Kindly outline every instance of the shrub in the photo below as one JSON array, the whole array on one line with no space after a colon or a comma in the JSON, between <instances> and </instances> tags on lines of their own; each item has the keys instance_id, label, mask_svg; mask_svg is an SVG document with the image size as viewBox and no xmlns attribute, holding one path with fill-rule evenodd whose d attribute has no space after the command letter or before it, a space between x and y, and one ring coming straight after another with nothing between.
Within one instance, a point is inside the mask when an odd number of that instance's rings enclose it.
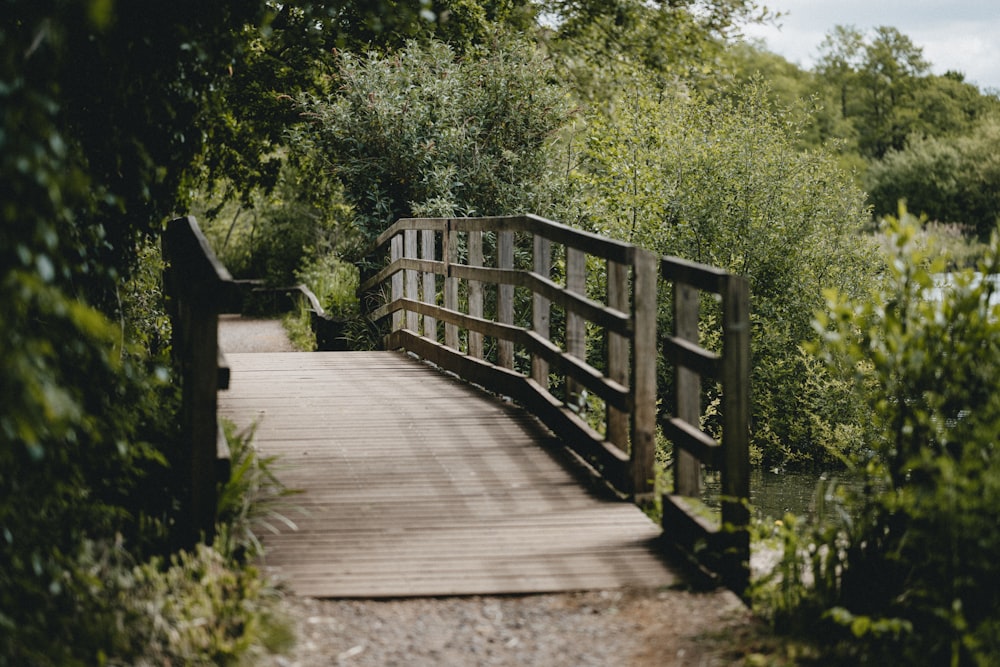
<instances>
[{"instance_id":1,"label":"shrub","mask_svg":"<svg viewBox=\"0 0 1000 667\"><path fill-rule=\"evenodd\" d=\"M531 45L508 41L470 51L459 61L449 46L434 41L423 46L413 42L397 54L359 56L349 53L341 54L333 88L338 92L325 99L302 97L301 108L312 124L292 132L292 144L296 151L319 157L344 186L345 195L354 208L357 227L371 240L397 218L415 216L497 215L535 211L548 165L547 144L566 117L563 92L551 83L551 69Z\"/></svg>"},{"instance_id":2,"label":"shrub","mask_svg":"<svg viewBox=\"0 0 1000 667\"><path fill-rule=\"evenodd\" d=\"M1000 307L991 304L996 285L980 276L1000 271L1000 238L994 237L988 260L980 266L980 275L967 271L956 276L953 287L935 298L933 274L945 264L915 242L918 223L906 214L889 222L893 249L887 286L864 300L830 293L829 313L818 320L827 359L851 370L869 404L874 426L870 459L856 461L869 480L860 496L849 500L836 523L819 523L789 542L784 555L783 586L796 592L777 601L772 613L787 625L811 632L844 660L917 664L993 664L1000 653L1000 595L992 584L1000 552L1000 461L996 451L1000 422Z\"/></svg>"},{"instance_id":3,"label":"shrub","mask_svg":"<svg viewBox=\"0 0 1000 667\"><path fill-rule=\"evenodd\" d=\"M809 324L813 313L823 305L822 289L832 286L855 295L869 284L877 267L876 255L860 233L869 216L862 195L829 152L800 150L795 139L807 119L773 109L765 88L757 81L712 105L696 94L660 88L639 76L624 85L616 102L592 118L589 128L581 133L580 164L571 181L583 205L566 215L592 230L668 254L717 266L747 277L751 288L753 371L754 448L768 462L823 460L829 453L816 445L829 432L856 419L856 400L799 352L800 344L816 337ZM801 400L810 393L817 400L811 405Z\"/></svg>"}]
</instances>

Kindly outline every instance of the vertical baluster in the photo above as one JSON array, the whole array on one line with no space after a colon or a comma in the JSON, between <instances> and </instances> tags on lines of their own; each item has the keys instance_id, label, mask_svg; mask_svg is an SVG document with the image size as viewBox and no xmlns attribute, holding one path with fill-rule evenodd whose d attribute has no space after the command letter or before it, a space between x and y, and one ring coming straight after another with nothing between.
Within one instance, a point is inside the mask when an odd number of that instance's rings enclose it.
<instances>
[{"instance_id":1,"label":"vertical baluster","mask_svg":"<svg viewBox=\"0 0 1000 667\"><path fill-rule=\"evenodd\" d=\"M497 312L498 322L504 324L514 324L514 286L510 284L499 284L498 289L498 301ZM512 231L500 231L498 234L497 267L503 269L513 269L514 263L514 235ZM498 346L498 362L501 367L512 369L514 367L513 344L512 340L500 340Z\"/></svg>"},{"instance_id":2,"label":"vertical baluster","mask_svg":"<svg viewBox=\"0 0 1000 667\"><path fill-rule=\"evenodd\" d=\"M470 231L468 235L468 248L469 266L482 267L484 263L483 248L483 233L479 231ZM483 317L483 285L481 281L468 280L469 315L479 318ZM468 355L478 358L483 358L483 334L469 330L468 335Z\"/></svg>"},{"instance_id":3,"label":"vertical baluster","mask_svg":"<svg viewBox=\"0 0 1000 667\"><path fill-rule=\"evenodd\" d=\"M586 256L583 251L567 246L566 251L566 289L570 292L586 295ZM567 310L566 317L566 353L582 360L586 360L586 321L572 310ZM567 377L566 384L567 401L571 403L578 401L583 387L571 379Z\"/></svg>"},{"instance_id":4,"label":"vertical baluster","mask_svg":"<svg viewBox=\"0 0 1000 667\"><path fill-rule=\"evenodd\" d=\"M674 317L675 335L680 338L697 344L700 301L700 293L696 288L684 283L677 282L674 286ZM701 387L700 374L679 365L675 369L676 417L700 429L701 407L700 395ZM691 454L678 448L674 451L675 485L675 493L685 496L696 497L700 494L700 461Z\"/></svg>"},{"instance_id":5,"label":"vertical baluster","mask_svg":"<svg viewBox=\"0 0 1000 667\"><path fill-rule=\"evenodd\" d=\"M425 271L422 277L422 299L424 303L432 305L436 304L436 277L433 272ZM421 235L421 258L427 261L433 261L435 257L435 230L422 230ZM423 335L432 340L437 340L437 323L435 318L428 316L423 317Z\"/></svg>"},{"instance_id":6,"label":"vertical baluster","mask_svg":"<svg viewBox=\"0 0 1000 667\"><path fill-rule=\"evenodd\" d=\"M532 326L535 333L547 340L550 338L550 300L536 292L533 296L532 309ZM534 272L545 278L550 278L551 268L551 243L548 239L536 233L533 240L533 254ZM549 363L538 355L532 355L532 379L547 391L549 387Z\"/></svg>"},{"instance_id":7,"label":"vertical baluster","mask_svg":"<svg viewBox=\"0 0 1000 667\"><path fill-rule=\"evenodd\" d=\"M458 250L458 232L452 229L451 221L447 222L445 236L445 255L448 268L446 272L445 285L445 308L454 311L458 311L458 278L451 276L451 266L457 264L459 255ZM445 345L454 349L458 349L459 338L457 325L445 323Z\"/></svg>"},{"instance_id":8,"label":"vertical baluster","mask_svg":"<svg viewBox=\"0 0 1000 667\"><path fill-rule=\"evenodd\" d=\"M408 300L419 301L418 286L418 272L408 268L405 272L405 295ZM411 259L416 259L418 255L418 237L417 230L404 230L404 257ZM414 311L408 310L406 314L406 328L415 333L419 333L419 314Z\"/></svg>"},{"instance_id":9,"label":"vertical baluster","mask_svg":"<svg viewBox=\"0 0 1000 667\"><path fill-rule=\"evenodd\" d=\"M394 302L403 297L403 272L398 270L392 274L391 281L391 299ZM404 251L403 235L396 234L391 240L390 251L390 256L391 262L395 263L403 257ZM396 331L403 328L404 324L404 313L401 311L394 311L392 318L392 330Z\"/></svg>"},{"instance_id":10,"label":"vertical baluster","mask_svg":"<svg viewBox=\"0 0 1000 667\"><path fill-rule=\"evenodd\" d=\"M629 277L629 266L608 260L607 265L607 302L609 307L625 313L630 312ZM607 355L607 377L627 387L629 382L629 342L627 338L612 332L608 332ZM629 414L609 405L606 410L607 428L606 439L624 451L628 451L629 423Z\"/></svg>"}]
</instances>

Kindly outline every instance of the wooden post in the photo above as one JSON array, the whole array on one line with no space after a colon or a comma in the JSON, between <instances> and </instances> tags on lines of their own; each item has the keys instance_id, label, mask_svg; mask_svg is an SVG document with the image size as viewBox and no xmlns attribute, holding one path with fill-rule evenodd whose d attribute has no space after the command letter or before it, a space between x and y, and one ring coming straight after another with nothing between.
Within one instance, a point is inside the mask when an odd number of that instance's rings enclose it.
<instances>
[{"instance_id":1,"label":"wooden post","mask_svg":"<svg viewBox=\"0 0 1000 667\"><path fill-rule=\"evenodd\" d=\"M567 246L566 251L566 290L578 294L586 294L586 256L583 251ZM571 355L580 359L586 359L586 322L581 316L569 309L566 314L566 352ZM567 402L571 403L577 401L582 389L576 382L567 377L566 384Z\"/></svg>"},{"instance_id":2,"label":"wooden post","mask_svg":"<svg viewBox=\"0 0 1000 667\"><path fill-rule=\"evenodd\" d=\"M391 299L393 302L403 297L403 271L396 271L391 278ZM390 261L395 262L403 257L404 245L403 236L398 234L391 239L390 246ZM392 317L392 330L395 331L403 328L405 319L402 311L395 311Z\"/></svg>"},{"instance_id":3,"label":"wooden post","mask_svg":"<svg viewBox=\"0 0 1000 667\"><path fill-rule=\"evenodd\" d=\"M458 232L453 229L451 221L447 222L445 236L445 254L447 267L444 296L446 309L458 311L458 278L451 275L451 266L458 263L459 252L458 243ZM453 324L445 323L445 345L453 349L458 349L459 345L458 326Z\"/></svg>"},{"instance_id":4,"label":"wooden post","mask_svg":"<svg viewBox=\"0 0 1000 667\"><path fill-rule=\"evenodd\" d=\"M499 284L498 289L498 299L497 312L498 322L504 324L514 324L514 286L510 284ZM498 232L497 251L497 268L504 269L514 269L514 235L512 231L505 230ZM513 341L502 339L498 341L498 362L501 367L513 369L514 365Z\"/></svg>"},{"instance_id":5,"label":"wooden post","mask_svg":"<svg viewBox=\"0 0 1000 667\"><path fill-rule=\"evenodd\" d=\"M722 516L723 529L733 531L726 575L732 589L741 594L749 583L749 509L747 505L750 491L749 471L750 359L749 287L744 277L730 275L723 296L724 324L722 380L723 388L722 404L723 416L723 464L721 476Z\"/></svg>"},{"instance_id":6,"label":"wooden post","mask_svg":"<svg viewBox=\"0 0 1000 667\"><path fill-rule=\"evenodd\" d=\"M698 326L700 303L700 293L696 288L677 281L674 285L674 317L675 335L679 338L698 344L699 336ZM700 375L696 372L679 365L675 369L675 381L676 403L675 416L700 429L701 407L700 393L701 389ZM674 493L682 496L697 497L700 493L700 462L695 456L675 446L674 455L675 485Z\"/></svg>"},{"instance_id":7,"label":"wooden post","mask_svg":"<svg viewBox=\"0 0 1000 667\"><path fill-rule=\"evenodd\" d=\"M418 289L418 272L411 269L404 270L405 280L405 298L415 301L419 300ZM418 237L417 230L404 230L404 257L409 258L417 258L418 254ZM406 328L417 334L419 331L419 315L416 311L406 311Z\"/></svg>"},{"instance_id":8,"label":"wooden post","mask_svg":"<svg viewBox=\"0 0 1000 667\"><path fill-rule=\"evenodd\" d=\"M634 331L632 355L632 388L633 404L630 458L633 496L636 502L646 502L654 489L654 476L657 389L656 378L657 342L656 336L657 288L659 269L658 255L636 247L633 268L633 315Z\"/></svg>"},{"instance_id":9,"label":"wooden post","mask_svg":"<svg viewBox=\"0 0 1000 667\"><path fill-rule=\"evenodd\" d=\"M550 338L550 301L546 297L534 292L532 304L532 326L535 333L547 340ZM551 277L551 243L548 239L536 233L533 240L533 269L535 273L547 279ZM532 379L547 391L549 387L549 365L547 361L537 355L533 355L531 375Z\"/></svg>"},{"instance_id":10,"label":"wooden post","mask_svg":"<svg viewBox=\"0 0 1000 667\"><path fill-rule=\"evenodd\" d=\"M469 231L468 236L468 265L475 267L482 267L484 263L483 246L483 235L481 231ZM476 317L483 317L483 285L481 281L468 280L468 293L469 315ZM468 335L468 354L473 357L483 359L483 334L469 330Z\"/></svg>"},{"instance_id":11,"label":"wooden post","mask_svg":"<svg viewBox=\"0 0 1000 667\"><path fill-rule=\"evenodd\" d=\"M630 307L629 298L629 266L608 260L607 265L607 301L608 307L627 313ZM609 331L607 345L607 376L612 380L626 386L629 382L629 340L618 334ZM606 439L623 451L629 451L629 415L609 405L606 410L606 418L607 424Z\"/></svg>"},{"instance_id":12,"label":"wooden post","mask_svg":"<svg viewBox=\"0 0 1000 667\"><path fill-rule=\"evenodd\" d=\"M423 272L422 292L423 291L423 303L434 305L437 301L436 278L434 272ZM435 258L435 230L422 230L421 235L421 258L432 262ZM434 317L424 316L423 321L423 335L432 340L437 340L437 323Z\"/></svg>"},{"instance_id":13,"label":"wooden post","mask_svg":"<svg viewBox=\"0 0 1000 667\"><path fill-rule=\"evenodd\" d=\"M191 481L191 512L195 537L203 535L209 544L213 540L216 511L216 458L218 438L217 411L218 376L218 316L213 307L206 302L190 303L187 339L189 364L183 381L185 385L184 400L189 403L188 411L191 442L189 477Z\"/></svg>"}]
</instances>

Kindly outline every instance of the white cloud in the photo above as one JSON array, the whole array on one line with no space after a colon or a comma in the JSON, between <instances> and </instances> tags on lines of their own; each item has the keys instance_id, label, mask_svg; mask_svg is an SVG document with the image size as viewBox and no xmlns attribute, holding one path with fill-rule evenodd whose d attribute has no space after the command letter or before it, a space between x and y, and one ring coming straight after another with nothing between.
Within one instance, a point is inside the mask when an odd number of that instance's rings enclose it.
<instances>
[{"instance_id":1,"label":"white cloud","mask_svg":"<svg viewBox=\"0 0 1000 667\"><path fill-rule=\"evenodd\" d=\"M1000 89L1000 14L994 2L974 1L947 2L928 0L765 0L770 9L787 13L778 22L780 26L749 26L746 31L748 37L764 39L771 50L804 67L811 67L824 37L835 25L852 25L863 31L884 25L897 28L923 50L935 73L953 70L964 73L969 81L985 89Z\"/></svg>"}]
</instances>

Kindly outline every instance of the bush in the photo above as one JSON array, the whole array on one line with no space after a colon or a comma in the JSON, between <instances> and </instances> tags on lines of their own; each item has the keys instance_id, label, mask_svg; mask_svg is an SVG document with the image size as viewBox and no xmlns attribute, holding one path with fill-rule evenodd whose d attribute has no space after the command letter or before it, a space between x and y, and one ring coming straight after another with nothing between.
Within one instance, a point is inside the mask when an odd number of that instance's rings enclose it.
<instances>
[{"instance_id":1,"label":"bush","mask_svg":"<svg viewBox=\"0 0 1000 667\"><path fill-rule=\"evenodd\" d=\"M968 135L953 137L913 138L902 151L891 152L869 169L866 180L877 214L893 214L899 199L905 200L909 209L934 221L961 223L973 229L980 240L987 240L1000 219L1000 120L995 118L982 121Z\"/></svg>"},{"instance_id":2,"label":"bush","mask_svg":"<svg viewBox=\"0 0 1000 667\"><path fill-rule=\"evenodd\" d=\"M712 105L697 95L663 89L638 76L621 89L617 102L591 119L579 150L580 166L571 179L583 206L565 216L592 230L667 254L717 266L748 277L751 293L753 369L753 448L764 460L777 464L789 461L807 462L827 459L829 452L816 444L840 426L856 423L857 403L845 389L799 352L800 343L816 338L809 321L823 303L822 290L831 286L856 295L870 284L878 265L873 248L860 234L869 217L863 194L839 168L832 153L799 150L795 139L808 119L774 110L763 87L757 81ZM804 396L815 397L812 404L803 401Z\"/></svg>"},{"instance_id":3,"label":"bush","mask_svg":"<svg viewBox=\"0 0 1000 667\"><path fill-rule=\"evenodd\" d=\"M412 43L394 56L341 54L333 89L338 91L328 98L303 97L302 110L313 123L292 133L294 150L320 158L344 186L345 195L354 208L357 227L371 240L399 217L424 216L499 215L536 211L548 164L547 145L566 117L563 92L551 83L551 69L532 46L511 41L470 51L459 61L449 47L436 41L424 46Z\"/></svg>"},{"instance_id":4,"label":"bush","mask_svg":"<svg viewBox=\"0 0 1000 667\"><path fill-rule=\"evenodd\" d=\"M909 664L994 664L1000 653L1000 594L993 582L1000 557L1000 458L996 454L1000 420L1000 307L991 304L996 284L980 277L1000 271L1000 239L995 235L988 260L980 266L980 275L967 271L956 276L953 288L936 298L934 275L945 263L915 243L918 223L907 215L889 220L893 249L887 286L864 300L830 293L829 314L819 319L827 359L853 371L858 387L870 404L875 436L867 443L874 456L856 461L868 478L863 492L843 508L836 523L819 523L789 541L785 549L782 587L795 593L772 600L774 618L798 630L811 632L835 654L852 663L894 661Z\"/></svg>"}]
</instances>

